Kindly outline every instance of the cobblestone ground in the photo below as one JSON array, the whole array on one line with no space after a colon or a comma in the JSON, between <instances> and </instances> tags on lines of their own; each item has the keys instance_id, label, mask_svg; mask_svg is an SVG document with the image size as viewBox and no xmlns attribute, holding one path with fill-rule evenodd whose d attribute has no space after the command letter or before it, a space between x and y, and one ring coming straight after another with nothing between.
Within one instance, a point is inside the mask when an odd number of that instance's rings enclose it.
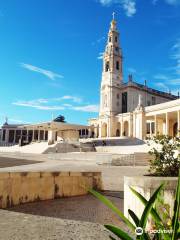
<instances>
[{"instance_id":1,"label":"cobblestone ground","mask_svg":"<svg viewBox=\"0 0 180 240\"><path fill-rule=\"evenodd\" d=\"M6 210L0 210L0 240L50 240L57 240L61 239L66 240L108 240L110 233L100 224L114 224L124 228L124 224L104 205L91 195L86 196L67 198L25 204L13 207ZM123 210L123 200L118 197L108 197L117 207Z\"/></svg>"}]
</instances>

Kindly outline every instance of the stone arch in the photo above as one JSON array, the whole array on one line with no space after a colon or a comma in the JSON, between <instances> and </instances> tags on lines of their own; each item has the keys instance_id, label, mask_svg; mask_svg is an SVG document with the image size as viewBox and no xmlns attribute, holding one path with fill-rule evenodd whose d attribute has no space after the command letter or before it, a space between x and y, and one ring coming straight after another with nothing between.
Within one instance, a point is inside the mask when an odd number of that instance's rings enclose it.
<instances>
[{"instance_id":1,"label":"stone arch","mask_svg":"<svg viewBox=\"0 0 180 240\"><path fill-rule=\"evenodd\" d=\"M126 121L124 123L124 133L123 134L124 136L128 136L129 134L129 123L130 122Z\"/></svg>"},{"instance_id":2,"label":"stone arch","mask_svg":"<svg viewBox=\"0 0 180 240\"><path fill-rule=\"evenodd\" d=\"M120 137L121 135L121 123L119 122L117 123L116 132L116 137Z\"/></svg>"},{"instance_id":3,"label":"stone arch","mask_svg":"<svg viewBox=\"0 0 180 240\"><path fill-rule=\"evenodd\" d=\"M107 124L105 123L103 123L101 129L101 136L103 137L107 137Z\"/></svg>"}]
</instances>

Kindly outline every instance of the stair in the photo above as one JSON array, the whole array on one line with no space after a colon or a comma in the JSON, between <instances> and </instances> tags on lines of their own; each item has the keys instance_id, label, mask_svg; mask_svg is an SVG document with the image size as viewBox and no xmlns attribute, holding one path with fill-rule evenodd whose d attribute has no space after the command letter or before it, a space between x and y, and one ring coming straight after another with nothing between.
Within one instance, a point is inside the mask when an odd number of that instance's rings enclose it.
<instances>
[{"instance_id":1,"label":"stair","mask_svg":"<svg viewBox=\"0 0 180 240\"><path fill-rule=\"evenodd\" d=\"M79 152L94 152L95 150L95 149L92 144L93 143L73 143L61 142L56 144L52 147L50 147L43 152L44 154L51 153L62 153Z\"/></svg>"}]
</instances>

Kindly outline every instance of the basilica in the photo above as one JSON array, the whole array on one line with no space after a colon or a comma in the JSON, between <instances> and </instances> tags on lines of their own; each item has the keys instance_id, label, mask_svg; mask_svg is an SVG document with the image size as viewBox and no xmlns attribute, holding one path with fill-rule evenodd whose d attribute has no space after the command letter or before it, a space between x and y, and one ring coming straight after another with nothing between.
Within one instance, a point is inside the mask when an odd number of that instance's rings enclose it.
<instances>
[{"instance_id":1,"label":"basilica","mask_svg":"<svg viewBox=\"0 0 180 240\"><path fill-rule=\"evenodd\" d=\"M134 82L132 75L129 75L128 83L123 80L123 59L122 50L120 44L120 36L114 16L111 22L104 54L103 55L103 64L102 77L100 89L100 109L98 118L88 120L93 132L95 138L127 137L133 137L141 139L145 139L147 135L166 134L174 136L179 134L180 124L180 99L172 94L156 90L148 87L146 81L145 81L144 85Z\"/></svg>"}]
</instances>

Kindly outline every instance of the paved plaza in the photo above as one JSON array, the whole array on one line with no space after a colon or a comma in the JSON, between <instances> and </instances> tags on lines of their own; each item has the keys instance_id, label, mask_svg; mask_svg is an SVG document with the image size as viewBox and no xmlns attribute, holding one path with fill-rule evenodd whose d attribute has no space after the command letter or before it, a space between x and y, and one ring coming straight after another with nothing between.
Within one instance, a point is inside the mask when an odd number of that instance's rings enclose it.
<instances>
[{"instance_id":1,"label":"paved plaza","mask_svg":"<svg viewBox=\"0 0 180 240\"><path fill-rule=\"evenodd\" d=\"M24 204L12 207L5 210L0 210L0 239L5 240L18 240L22 239L33 240L56 240L60 239L67 240L71 239L74 240L95 239L104 240L109 239L109 233L103 226L103 224L113 224L125 228L124 224L116 215L93 196L89 194L90 195L50 200ZM60 171L101 171L102 173L103 194L107 196L122 212L123 210L123 180L124 176L141 175L147 173L147 166L112 166L109 164L103 164L103 159L108 158L108 154L104 153L104 156L101 162L101 155L89 154L80 155L76 154L34 154L12 153L0 153L0 172L11 172Z\"/></svg>"},{"instance_id":2,"label":"paved plaza","mask_svg":"<svg viewBox=\"0 0 180 240\"><path fill-rule=\"evenodd\" d=\"M101 162L98 153L97 158L93 157L96 155L91 153L89 159L87 154L81 154L87 158L84 161L82 157L81 158L75 153L70 155L66 154L34 154L12 153L0 153L0 165L3 161L4 167L0 168L0 172L19 172L23 171L25 172L50 171L98 171L102 172L102 176L103 190L118 191L123 191L123 182L124 176L138 176L146 174L149 166L112 166L107 164L103 165L103 160L110 154L99 155L103 158ZM14 160L14 167L8 167L10 157L11 159L11 165ZM19 160L22 159L22 165L19 165ZM5 167L5 163L6 159L8 159L7 163L7 167ZM26 165L24 165L24 161L26 161ZM33 161L37 161L36 165Z\"/></svg>"}]
</instances>

